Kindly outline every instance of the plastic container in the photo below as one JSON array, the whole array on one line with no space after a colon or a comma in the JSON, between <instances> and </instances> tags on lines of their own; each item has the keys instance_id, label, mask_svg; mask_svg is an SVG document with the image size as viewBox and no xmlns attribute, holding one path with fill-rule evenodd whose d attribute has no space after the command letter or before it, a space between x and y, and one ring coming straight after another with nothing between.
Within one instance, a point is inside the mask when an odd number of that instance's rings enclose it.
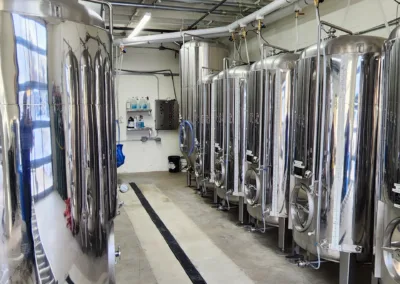
<instances>
[{"instance_id":1,"label":"plastic container","mask_svg":"<svg viewBox=\"0 0 400 284\"><path fill-rule=\"evenodd\" d=\"M131 109L135 110L138 109L138 99L136 98L132 98L131 105Z\"/></svg>"},{"instance_id":2,"label":"plastic container","mask_svg":"<svg viewBox=\"0 0 400 284\"><path fill-rule=\"evenodd\" d=\"M180 163L181 157L179 156L170 156L168 157L169 167L169 172L172 173L179 173L180 171Z\"/></svg>"},{"instance_id":3,"label":"plastic container","mask_svg":"<svg viewBox=\"0 0 400 284\"><path fill-rule=\"evenodd\" d=\"M151 109L150 100L149 102L149 97L147 97L146 100L146 105L147 109Z\"/></svg>"},{"instance_id":4,"label":"plastic container","mask_svg":"<svg viewBox=\"0 0 400 284\"><path fill-rule=\"evenodd\" d=\"M133 118L131 117L129 117L128 122L127 128L132 129L136 128L135 122Z\"/></svg>"},{"instance_id":5,"label":"plastic container","mask_svg":"<svg viewBox=\"0 0 400 284\"><path fill-rule=\"evenodd\" d=\"M143 96L140 101L140 105L141 109L146 110L147 108L147 102L145 98Z\"/></svg>"}]
</instances>

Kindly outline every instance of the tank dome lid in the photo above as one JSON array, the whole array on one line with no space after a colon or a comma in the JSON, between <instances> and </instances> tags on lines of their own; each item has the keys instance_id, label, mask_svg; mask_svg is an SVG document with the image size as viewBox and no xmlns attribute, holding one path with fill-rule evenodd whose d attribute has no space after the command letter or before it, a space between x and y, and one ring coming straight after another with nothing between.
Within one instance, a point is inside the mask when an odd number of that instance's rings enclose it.
<instances>
[{"instance_id":1,"label":"tank dome lid","mask_svg":"<svg viewBox=\"0 0 400 284\"><path fill-rule=\"evenodd\" d=\"M304 59L312 57L316 57L317 55L317 43L306 48L302 51L300 55L300 59ZM322 50L328 40L327 41L323 41L320 46L321 53L322 55Z\"/></svg>"},{"instance_id":2,"label":"tank dome lid","mask_svg":"<svg viewBox=\"0 0 400 284\"><path fill-rule=\"evenodd\" d=\"M250 65L246 64L244 65L240 65L233 67L229 68L228 70L222 71L217 75L213 77L213 81L218 80L224 79L225 75L225 72L228 72L228 78L247 78L249 73L250 67Z\"/></svg>"},{"instance_id":3,"label":"tank dome lid","mask_svg":"<svg viewBox=\"0 0 400 284\"><path fill-rule=\"evenodd\" d=\"M393 39L400 38L400 26L397 26L391 33L389 37L389 39Z\"/></svg>"},{"instance_id":4,"label":"tank dome lid","mask_svg":"<svg viewBox=\"0 0 400 284\"><path fill-rule=\"evenodd\" d=\"M98 14L82 4L77 0L5 0L0 0L0 10L30 16L34 16L43 18L51 22L54 19L71 21L105 28L104 22Z\"/></svg>"},{"instance_id":5,"label":"tank dome lid","mask_svg":"<svg viewBox=\"0 0 400 284\"><path fill-rule=\"evenodd\" d=\"M294 66L295 61L299 58L299 54L289 53L284 53L265 58L262 62L261 60L252 65L250 71L255 71L262 70L262 68L271 69L292 69Z\"/></svg>"},{"instance_id":6,"label":"tank dome lid","mask_svg":"<svg viewBox=\"0 0 400 284\"><path fill-rule=\"evenodd\" d=\"M250 69L250 65L245 64L247 65L242 65L233 67L228 70L228 78L245 78L248 76L248 72Z\"/></svg>"},{"instance_id":7,"label":"tank dome lid","mask_svg":"<svg viewBox=\"0 0 400 284\"><path fill-rule=\"evenodd\" d=\"M206 84L211 84L215 76L216 77L219 75L215 73L211 73L211 74L204 75L201 80L201 83Z\"/></svg>"},{"instance_id":8,"label":"tank dome lid","mask_svg":"<svg viewBox=\"0 0 400 284\"><path fill-rule=\"evenodd\" d=\"M329 55L336 54L362 53L377 52L381 52L384 41L384 38L372 36L358 35L344 35L337 38L327 41L325 47L325 54Z\"/></svg>"}]
</instances>

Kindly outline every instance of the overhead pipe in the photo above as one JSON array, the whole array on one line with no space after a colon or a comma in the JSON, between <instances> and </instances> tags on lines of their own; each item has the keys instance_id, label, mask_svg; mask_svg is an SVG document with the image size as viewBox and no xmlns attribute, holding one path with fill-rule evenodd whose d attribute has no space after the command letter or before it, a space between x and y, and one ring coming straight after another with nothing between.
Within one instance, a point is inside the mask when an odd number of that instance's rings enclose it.
<instances>
[{"instance_id":1,"label":"overhead pipe","mask_svg":"<svg viewBox=\"0 0 400 284\"><path fill-rule=\"evenodd\" d=\"M96 0L85 0L83 1L90 2L98 4L105 5L108 7L109 11L109 32L111 35L112 37L113 33L113 25L114 21L113 16L113 6L111 2L110 1Z\"/></svg>"},{"instance_id":2,"label":"overhead pipe","mask_svg":"<svg viewBox=\"0 0 400 284\"><path fill-rule=\"evenodd\" d=\"M160 10L177 11L189 12L200 13L208 13L209 11L208 9L179 6L174 6L160 5L152 4L134 3L122 2L114 1L110 1L111 4L115 6L133 7L138 8L143 8ZM238 13L234 11L213 11L212 14L223 15L231 15L236 16Z\"/></svg>"},{"instance_id":3,"label":"overhead pipe","mask_svg":"<svg viewBox=\"0 0 400 284\"><path fill-rule=\"evenodd\" d=\"M355 35L361 35L376 31L386 28L386 24L384 23L379 25L378 25L368 29L360 31L355 33ZM394 26L398 24L400 20L400 16L399 18L394 19L388 22L389 27L390 26Z\"/></svg>"},{"instance_id":4,"label":"overhead pipe","mask_svg":"<svg viewBox=\"0 0 400 284\"><path fill-rule=\"evenodd\" d=\"M205 38L213 38L227 35L234 31L238 28L248 26L246 25L250 23L257 20L262 20L267 15L277 11L288 6L293 5L293 3L290 3L285 0L275 0L275 1L265 6L259 10L243 18L236 21L229 25L220 27L205 29L193 30L189 31L192 36L201 36ZM127 46L132 45L136 45L152 43L169 42L180 41L185 38L191 38L191 36L188 36L185 31L178 32L166 34L145 36L135 37L131 39L119 39L114 42L114 44ZM311 4L304 4L309 6Z\"/></svg>"},{"instance_id":5,"label":"overhead pipe","mask_svg":"<svg viewBox=\"0 0 400 284\"><path fill-rule=\"evenodd\" d=\"M238 8L245 8L256 9L260 8L260 5L256 4L248 3L244 2L235 2L235 3L227 1L221 6L227 7L240 9ZM177 3L196 4L211 5L215 5L219 3L215 1L205 0L162 0L165 2Z\"/></svg>"}]
</instances>

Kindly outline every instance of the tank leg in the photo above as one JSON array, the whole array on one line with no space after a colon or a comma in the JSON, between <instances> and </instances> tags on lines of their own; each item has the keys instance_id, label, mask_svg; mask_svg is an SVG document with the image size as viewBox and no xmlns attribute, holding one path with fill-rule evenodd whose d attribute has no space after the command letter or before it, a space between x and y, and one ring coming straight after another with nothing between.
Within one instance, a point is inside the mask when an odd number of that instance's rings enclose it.
<instances>
[{"instance_id":1,"label":"tank leg","mask_svg":"<svg viewBox=\"0 0 400 284\"><path fill-rule=\"evenodd\" d=\"M190 187L191 187L191 173L189 169L187 172L187 186Z\"/></svg>"},{"instance_id":2,"label":"tank leg","mask_svg":"<svg viewBox=\"0 0 400 284\"><path fill-rule=\"evenodd\" d=\"M279 218L279 229L278 246L280 250L284 252L290 245L289 246L290 241L290 237L291 235L288 228L288 219L286 218Z\"/></svg>"},{"instance_id":3,"label":"tank leg","mask_svg":"<svg viewBox=\"0 0 400 284\"><path fill-rule=\"evenodd\" d=\"M292 254L287 256L286 257L287 260L292 263L295 264L300 263L298 262L304 261L304 255L300 254L300 247L295 243L293 239L292 240Z\"/></svg>"},{"instance_id":4,"label":"tank leg","mask_svg":"<svg viewBox=\"0 0 400 284\"><path fill-rule=\"evenodd\" d=\"M342 252L340 254L340 271L339 284L352 284L356 283L355 280L355 273L356 267L355 269L356 262L356 258L355 254L354 254Z\"/></svg>"},{"instance_id":5,"label":"tank leg","mask_svg":"<svg viewBox=\"0 0 400 284\"><path fill-rule=\"evenodd\" d=\"M196 190L197 190L199 195L201 195L201 191L202 189L201 185L202 183L200 179L201 179L201 177L197 178L196 176L195 180L196 178Z\"/></svg>"},{"instance_id":6,"label":"tank leg","mask_svg":"<svg viewBox=\"0 0 400 284\"><path fill-rule=\"evenodd\" d=\"M379 278L377 278L373 275L372 274L371 284L380 284Z\"/></svg>"},{"instance_id":7,"label":"tank leg","mask_svg":"<svg viewBox=\"0 0 400 284\"><path fill-rule=\"evenodd\" d=\"M201 196L204 197L208 196L207 195L207 185L206 180L203 180L201 184L201 189L200 187L201 192Z\"/></svg>"},{"instance_id":8,"label":"tank leg","mask_svg":"<svg viewBox=\"0 0 400 284\"><path fill-rule=\"evenodd\" d=\"M244 222L244 214L245 208L244 199L245 198L241 197L239 199L239 223L243 224Z\"/></svg>"},{"instance_id":9,"label":"tank leg","mask_svg":"<svg viewBox=\"0 0 400 284\"><path fill-rule=\"evenodd\" d=\"M217 210L222 211L228 211L227 203L225 199L222 199L219 206L218 206Z\"/></svg>"},{"instance_id":10,"label":"tank leg","mask_svg":"<svg viewBox=\"0 0 400 284\"><path fill-rule=\"evenodd\" d=\"M214 185L214 199L213 200L214 204L218 204L218 196L216 187Z\"/></svg>"}]
</instances>

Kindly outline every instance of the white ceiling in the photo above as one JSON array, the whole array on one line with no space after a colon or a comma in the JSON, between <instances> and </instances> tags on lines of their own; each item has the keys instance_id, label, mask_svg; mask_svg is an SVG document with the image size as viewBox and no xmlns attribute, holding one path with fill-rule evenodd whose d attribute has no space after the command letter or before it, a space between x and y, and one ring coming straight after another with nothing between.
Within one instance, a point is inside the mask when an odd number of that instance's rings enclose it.
<instances>
[{"instance_id":1,"label":"white ceiling","mask_svg":"<svg viewBox=\"0 0 400 284\"><path fill-rule=\"evenodd\" d=\"M156 32L166 32L186 29L201 17L205 15L211 9L221 1L219 0L127 0L116 0L111 2L142 4L151 6L150 8L118 6L114 6L114 32L116 36L123 36L130 33L135 27L146 12L151 12L152 17L141 34L148 34ZM205 28L221 26L228 24L251 13L274 0L228 0L216 9L214 13L209 14L197 24L195 28ZM173 11L164 9L159 5L171 7L180 11ZM196 11L184 11L185 8L196 9ZM108 21L108 13L104 13L106 21Z\"/></svg>"}]
</instances>

